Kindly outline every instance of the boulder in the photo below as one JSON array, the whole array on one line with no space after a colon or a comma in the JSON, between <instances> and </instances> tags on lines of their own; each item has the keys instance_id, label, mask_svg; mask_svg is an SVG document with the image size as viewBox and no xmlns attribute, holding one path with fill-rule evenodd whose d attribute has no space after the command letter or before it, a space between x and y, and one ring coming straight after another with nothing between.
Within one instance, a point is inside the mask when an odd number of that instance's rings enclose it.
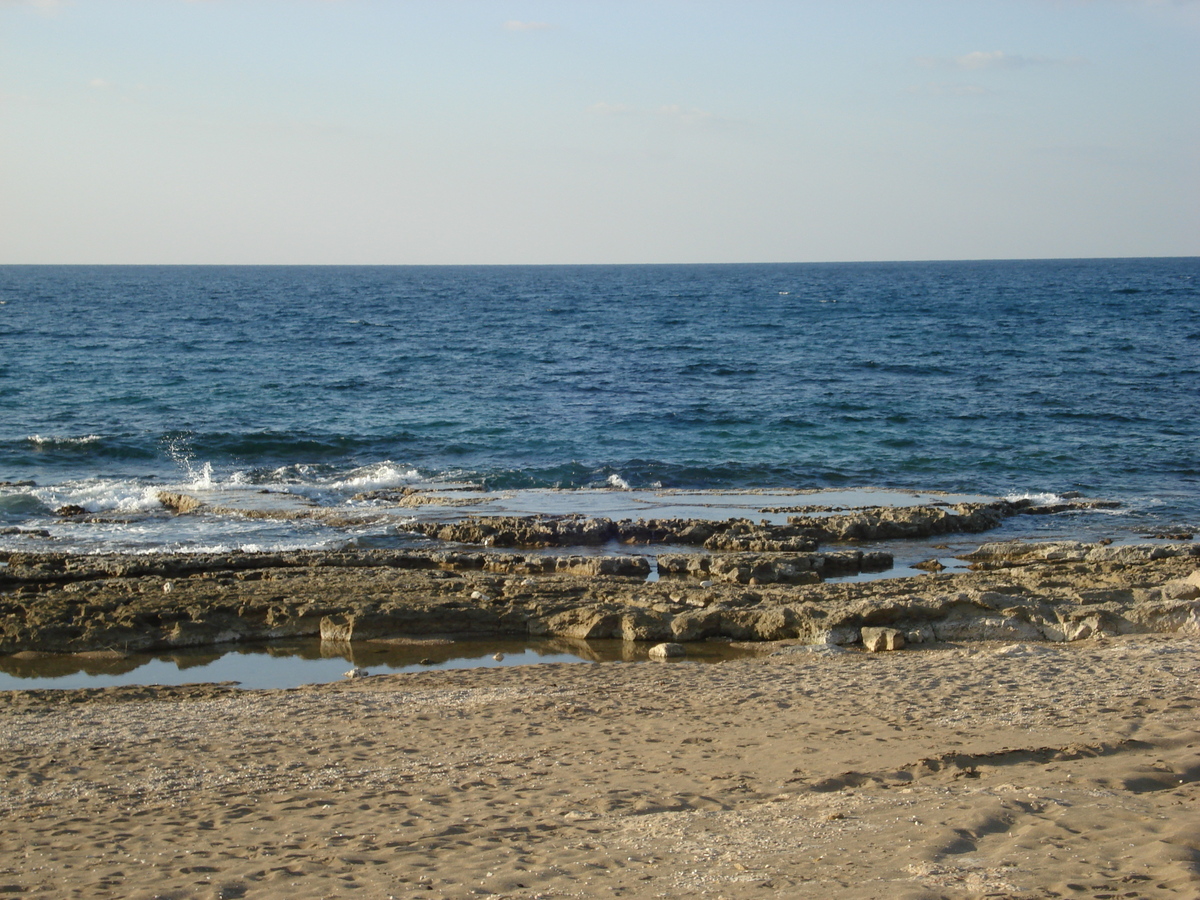
<instances>
[{"instance_id":1,"label":"boulder","mask_svg":"<svg viewBox=\"0 0 1200 900\"><path fill-rule=\"evenodd\" d=\"M660 643L650 648L649 653L649 658L660 660L670 658L678 658L687 656L686 648L681 643Z\"/></svg>"}]
</instances>

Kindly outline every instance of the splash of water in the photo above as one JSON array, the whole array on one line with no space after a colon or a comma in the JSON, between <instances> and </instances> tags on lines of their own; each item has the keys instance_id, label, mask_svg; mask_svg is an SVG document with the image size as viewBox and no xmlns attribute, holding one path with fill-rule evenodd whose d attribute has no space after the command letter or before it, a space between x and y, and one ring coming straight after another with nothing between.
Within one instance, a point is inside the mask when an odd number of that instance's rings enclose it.
<instances>
[{"instance_id":1,"label":"splash of water","mask_svg":"<svg viewBox=\"0 0 1200 900\"><path fill-rule=\"evenodd\" d=\"M194 489L211 489L214 485L212 464L206 461L198 464L190 443L192 432L178 432L163 438L163 445L166 455L185 473L187 485Z\"/></svg>"}]
</instances>

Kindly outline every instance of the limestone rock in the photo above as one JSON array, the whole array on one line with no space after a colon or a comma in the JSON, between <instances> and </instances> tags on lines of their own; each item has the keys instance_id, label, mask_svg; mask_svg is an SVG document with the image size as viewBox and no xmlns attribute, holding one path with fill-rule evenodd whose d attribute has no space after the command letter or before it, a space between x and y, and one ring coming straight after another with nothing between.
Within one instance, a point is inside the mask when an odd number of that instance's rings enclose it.
<instances>
[{"instance_id":1,"label":"limestone rock","mask_svg":"<svg viewBox=\"0 0 1200 900\"><path fill-rule=\"evenodd\" d=\"M1200 570L1199 568L1186 577L1172 580L1165 583L1162 588L1163 597L1176 600L1194 600L1200 598Z\"/></svg>"},{"instance_id":2,"label":"limestone rock","mask_svg":"<svg viewBox=\"0 0 1200 900\"><path fill-rule=\"evenodd\" d=\"M618 637L622 626L621 617L615 612L596 607L587 606L573 609L569 609L553 615L531 621L528 627L529 634L536 636L556 636L586 639L598 639Z\"/></svg>"},{"instance_id":3,"label":"limestone rock","mask_svg":"<svg viewBox=\"0 0 1200 900\"><path fill-rule=\"evenodd\" d=\"M721 614L721 636L736 640L763 641L782 640L801 637L804 631L803 617L792 606L729 610Z\"/></svg>"},{"instance_id":4,"label":"limestone rock","mask_svg":"<svg viewBox=\"0 0 1200 900\"><path fill-rule=\"evenodd\" d=\"M59 553L10 552L0 570L0 654L27 651L78 652L117 646L131 650L318 635L328 643L425 635L524 635L682 642L718 637L752 641L797 640L848 645L860 642L863 628L895 628L911 643L945 640L1074 641L1096 635L1141 632L1200 633L1200 576L1192 544L1169 547L1165 558L1143 551L1113 560L1091 560L1094 545L1026 545L1019 557L994 570L857 582L799 584L781 575L835 554L731 554L726 572L764 581L750 590L737 579L691 580L718 556L679 554L688 581L653 583L621 574L623 563L587 565L583 574L557 570L559 557L485 552L372 550L83 557ZM565 568L605 557L575 557ZM513 577L538 565L536 577Z\"/></svg>"},{"instance_id":5,"label":"limestone rock","mask_svg":"<svg viewBox=\"0 0 1200 900\"><path fill-rule=\"evenodd\" d=\"M202 501L195 497L187 494L165 491L160 491L157 495L158 502L166 508L178 514L192 513L204 505Z\"/></svg>"},{"instance_id":6,"label":"limestone rock","mask_svg":"<svg viewBox=\"0 0 1200 900\"><path fill-rule=\"evenodd\" d=\"M706 607L701 609L691 610L675 617L670 624L672 635L677 642L694 641L721 635L721 611L713 607Z\"/></svg>"},{"instance_id":7,"label":"limestone rock","mask_svg":"<svg viewBox=\"0 0 1200 900\"><path fill-rule=\"evenodd\" d=\"M897 629L880 627L863 627L861 631L861 638L864 649L872 652L893 651L902 649L906 643L904 632Z\"/></svg>"},{"instance_id":8,"label":"limestone rock","mask_svg":"<svg viewBox=\"0 0 1200 900\"><path fill-rule=\"evenodd\" d=\"M622 615L619 628L621 638L626 641L636 641L663 640L672 637L672 631L670 623L672 617L670 613L655 612L648 609L636 609Z\"/></svg>"},{"instance_id":9,"label":"limestone rock","mask_svg":"<svg viewBox=\"0 0 1200 900\"><path fill-rule=\"evenodd\" d=\"M319 636L322 642L338 643L349 642L353 636L354 630L354 617L345 615L327 616L321 619Z\"/></svg>"},{"instance_id":10,"label":"limestone rock","mask_svg":"<svg viewBox=\"0 0 1200 900\"><path fill-rule=\"evenodd\" d=\"M982 532L998 526L1004 519L1024 510L1022 506L1005 501L997 501L989 503L967 503L948 506L888 507L869 508L845 514L813 516L788 516L789 523L804 528L814 538L827 541L854 541L925 537L940 534L966 532Z\"/></svg>"},{"instance_id":11,"label":"limestone rock","mask_svg":"<svg viewBox=\"0 0 1200 900\"><path fill-rule=\"evenodd\" d=\"M1009 541L986 543L962 558L978 563L1002 561L1022 563L1041 561L1064 562L1101 562L1136 563L1159 559L1182 557L1200 557L1200 544L1151 545L1145 544L1115 546L1105 542L1094 543L1076 542L1038 542Z\"/></svg>"},{"instance_id":12,"label":"limestone rock","mask_svg":"<svg viewBox=\"0 0 1200 900\"><path fill-rule=\"evenodd\" d=\"M809 636L810 644L818 646L824 645L845 646L854 644L860 641L861 637L860 629L852 626L844 625L838 625L832 627L815 629Z\"/></svg>"},{"instance_id":13,"label":"limestone rock","mask_svg":"<svg viewBox=\"0 0 1200 900\"><path fill-rule=\"evenodd\" d=\"M684 555L666 554L657 558L659 575L696 577L711 576L711 580L732 584L781 584L794 585L817 584L827 577L857 574L864 571L884 571L892 567L893 559L890 553L853 550L830 553L737 553L702 555L694 554Z\"/></svg>"},{"instance_id":14,"label":"limestone rock","mask_svg":"<svg viewBox=\"0 0 1200 900\"><path fill-rule=\"evenodd\" d=\"M680 643L660 643L650 648L649 655L651 659L661 659L685 657L687 654L686 648Z\"/></svg>"},{"instance_id":15,"label":"limestone rock","mask_svg":"<svg viewBox=\"0 0 1200 900\"><path fill-rule=\"evenodd\" d=\"M932 624L938 641L977 641L982 640L1035 641L1044 639L1043 633L1037 626L1027 620L1014 616L992 615L968 615L956 614Z\"/></svg>"},{"instance_id":16,"label":"limestone rock","mask_svg":"<svg viewBox=\"0 0 1200 900\"><path fill-rule=\"evenodd\" d=\"M643 557L563 557L557 559L555 571L573 575L630 577L644 580L650 573L650 562Z\"/></svg>"}]
</instances>

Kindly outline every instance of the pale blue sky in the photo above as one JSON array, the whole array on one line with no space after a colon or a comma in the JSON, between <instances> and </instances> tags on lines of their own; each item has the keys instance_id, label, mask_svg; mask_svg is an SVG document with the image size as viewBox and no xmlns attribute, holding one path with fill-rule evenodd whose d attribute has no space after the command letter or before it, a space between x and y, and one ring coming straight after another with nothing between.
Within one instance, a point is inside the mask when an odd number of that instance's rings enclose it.
<instances>
[{"instance_id":1,"label":"pale blue sky","mask_svg":"<svg viewBox=\"0 0 1200 900\"><path fill-rule=\"evenodd\" d=\"M1200 255L1200 2L1191 0L1057 0L872 2L597 0L0 0L0 263L533 263L799 261Z\"/></svg>"}]
</instances>

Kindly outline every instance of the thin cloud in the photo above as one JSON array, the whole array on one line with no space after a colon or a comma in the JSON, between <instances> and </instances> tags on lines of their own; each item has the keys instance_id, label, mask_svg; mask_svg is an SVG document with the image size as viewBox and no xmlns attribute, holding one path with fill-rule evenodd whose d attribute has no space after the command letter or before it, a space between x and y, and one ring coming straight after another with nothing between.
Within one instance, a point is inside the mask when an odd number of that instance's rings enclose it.
<instances>
[{"instance_id":1,"label":"thin cloud","mask_svg":"<svg viewBox=\"0 0 1200 900\"><path fill-rule=\"evenodd\" d=\"M1016 69L1039 66L1059 66L1084 64L1085 60L1079 57L1068 57L1062 58L1013 54L998 50L985 51L978 50L949 58L935 57L920 57L915 60L918 65L925 68L951 68L968 71Z\"/></svg>"},{"instance_id":2,"label":"thin cloud","mask_svg":"<svg viewBox=\"0 0 1200 900\"><path fill-rule=\"evenodd\" d=\"M974 51L955 58L954 63L957 67L970 70L985 69L1011 69L1040 66L1073 65L1083 61L1078 58L1058 58L1009 54L1002 51Z\"/></svg>"},{"instance_id":3,"label":"thin cloud","mask_svg":"<svg viewBox=\"0 0 1200 900\"><path fill-rule=\"evenodd\" d=\"M553 25L547 22L533 21L507 20L502 26L504 30L517 32L540 31L553 29Z\"/></svg>"},{"instance_id":4,"label":"thin cloud","mask_svg":"<svg viewBox=\"0 0 1200 900\"><path fill-rule=\"evenodd\" d=\"M656 110L657 115L676 122L689 125L705 123L715 118L712 113L704 110L682 107L678 105L663 105Z\"/></svg>"},{"instance_id":5,"label":"thin cloud","mask_svg":"<svg viewBox=\"0 0 1200 900\"><path fill-rule=\"evenodd\" d=\"M974 51L970 53L954 58L954 64L963 69L1008 68L1019 64L1016 57L1008 56L1002 51Z\"/></svg>"},{"instance_id":6,"label":"thin cloud","mask_svg":"<svg viewBox=\"0 0 1200 900\"><path fill-rule=\"evenodd\" d=\"M908 93L931 96L979 96L991 93L985 88L977 85L945 83L928 83L920 85L913 85L906 89Z\"/></svg>"}]
</instances>

